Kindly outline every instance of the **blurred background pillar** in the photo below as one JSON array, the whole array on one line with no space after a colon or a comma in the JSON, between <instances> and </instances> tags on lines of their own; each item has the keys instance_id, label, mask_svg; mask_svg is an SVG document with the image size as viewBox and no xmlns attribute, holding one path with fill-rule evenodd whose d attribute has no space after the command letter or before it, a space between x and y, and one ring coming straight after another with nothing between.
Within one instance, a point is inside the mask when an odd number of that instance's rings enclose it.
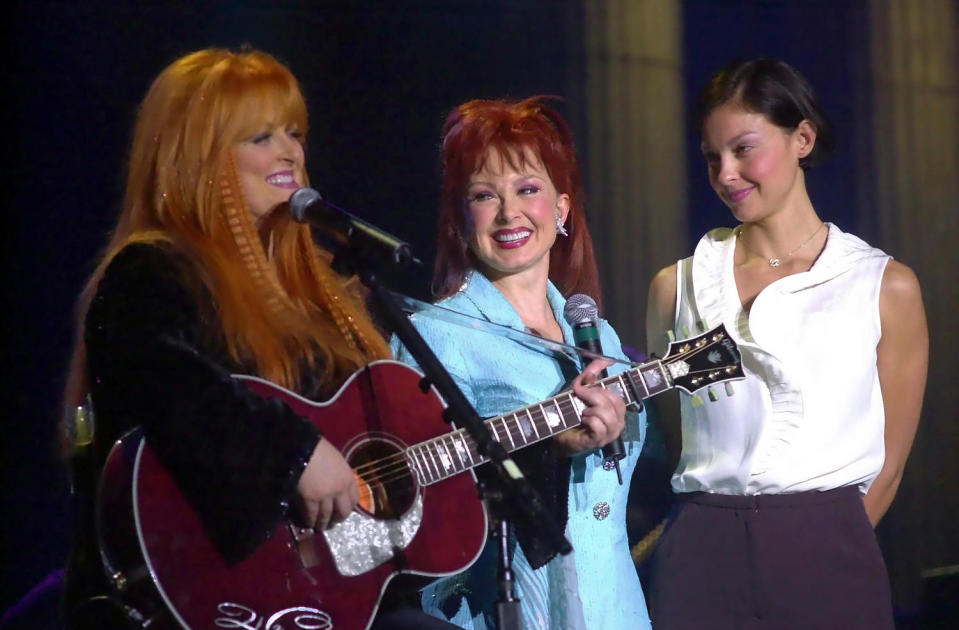
<instances>
[{"instance_id":1,"label":"blurred background pillar","mask_svg":"<svg viewBox=\"0 0 959 630\"><path fill-rule=\"evenodd\" d=\"M677 0L589 0L585 11L587 168L585 174L588 207L604 292L605 316L612 321L624 343L645 351L644 310L649 282L657 270L675 261L679 254L686 251L687 198L684 103L682 72L682 10Z\"/></svg>"},{"instance_id":2,"label":"blurred background pillar","mask_svg":"<svg viewBox=\"0 0 959 630\"><path fill-rule=\"evenodd\" d=\"M959 549L947 532L956 530L955 515L959 513L959 474L952 462L959 439L959 423L955 422L955 375L959 374L959 356L944 349L958 347L959 329L955 324L959 311L959 195L959 20L956 0L872 0L869 5L873 116L873 176L863 196L876 202L860 206L861 222L875 243L915 270L920 279L930 327L931 345L929 383L916 443L895 503L878 530L887 558L897 601L916 601L919 572L942 562L942 556L959 558ZM895 576L909 576L904 582Z\"/></svg>"}]
</instances>

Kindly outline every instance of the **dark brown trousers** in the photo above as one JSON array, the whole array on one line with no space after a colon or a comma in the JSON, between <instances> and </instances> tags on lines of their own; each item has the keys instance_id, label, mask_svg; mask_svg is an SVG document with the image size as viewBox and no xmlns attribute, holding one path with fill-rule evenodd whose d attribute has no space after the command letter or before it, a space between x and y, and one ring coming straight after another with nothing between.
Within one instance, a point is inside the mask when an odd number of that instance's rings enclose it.
<instances>
[{"instance_id":1,"label":"dark brown trousers","mask_svg":"<svg viewBox=\"0 0 959 630\"><path fill-rule=\"evenodd\" d=\"M828 491L744 497L696 493L682 495L655 554L650 609L654 630L860 630L894 629L888 575L857 487L848 487Z\"/></svg>"}]
</instances>

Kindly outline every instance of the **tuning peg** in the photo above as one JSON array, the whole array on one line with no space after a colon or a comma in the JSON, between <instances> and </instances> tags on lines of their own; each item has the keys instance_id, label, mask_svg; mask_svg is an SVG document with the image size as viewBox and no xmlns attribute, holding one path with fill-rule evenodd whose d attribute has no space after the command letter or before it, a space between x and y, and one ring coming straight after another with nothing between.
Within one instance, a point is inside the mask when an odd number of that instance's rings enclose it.
<instances>
[{"instance_id":1,"label":"tuning peg","mask_svg":"<svg viewBox=\"0 0 959 630\"><path fill-rule=\"evenodd\" d=\"M683 326L681 329L682 335L683 333L684 338L688 338L692 336L690 330L687 326Z\"/></svg>"},{"instance_id":2,"label":"tuning peg","mask_svg":"<svg viewBox=\"0 0 959 630\"><path fill-rule=\"evenodd\" d=\"M715 402L718 401L719 397L718 395L712 387L708 387L707 390L708 397L711 402Z\"/></svg>"},{"instance_id":3,"label":"tuning peg","mask_svg":"<svg viewBox=\"0 0 959 630\"><path fill-rule=\"evenodd\" d=\"M702 398L697 394L691 395L691 403L694 408L702 407L703 403Z\"/></svg>"},{"instance_id":4,"label":"tuning peg","mask_svg":"<svg viewBox=\"0 0 959 630\"><path fill-rule=\"evenodd\" d=\"M697 325L698 330L700 333L705 332L708 328L707 324L706 324L705 320L698 320Z\"/></svg>"},{"instance_id":5,"label":"tuning peg","mask_svg":"<svg viewBox=\"0 0 959 630\"><path fill-rule=\"evenodd\" d=\"M726 395L729 397L733 396L735 392L734 388L732 383L727 381L724 385Z\"/></svg>"},{"instance_id":6,"label":"tuning peg","mask_svg":"<svg viewBox=\"0 0 959 630\"><path fill-rule=\"evenodd\" d=\"M673 331L674 330L667 330L665 333L668 342L672 342L675 341L675 335Z\"/></svg>"}]
</instances>

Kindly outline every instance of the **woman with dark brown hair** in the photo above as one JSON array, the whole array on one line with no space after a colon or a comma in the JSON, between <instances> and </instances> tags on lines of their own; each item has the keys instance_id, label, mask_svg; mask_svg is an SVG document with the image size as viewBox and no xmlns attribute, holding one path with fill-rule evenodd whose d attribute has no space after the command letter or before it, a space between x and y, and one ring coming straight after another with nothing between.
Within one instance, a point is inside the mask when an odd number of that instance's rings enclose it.
<instances>
[{"instance_id":1,"label":"woman with dark brown hair","mask_svg":"<svg viewBox=\"0 0 959 630\"><path fill-rule=\"evenodd\" d=\"M918 279L908 267L820 217L806 189L806 171L816 165L832 146L832 130L805 77L781 60L761 58L734 62L717 72L699 96L697 122L711 185L739 225L711 230L700 241L693 255L661 271L651 283L647 327L651 350L662 351L666 330L678 335L723 323L741 350L746 378L734 385L735 395L704 406L691 396L681 395L682 452L671 483L680 501L657 549L651 607L656 628L892 629L893 623L889 582L873 530L895 495L918 424L927 370L929 341Z\"/></svg>"},{"instance_id":2,"label":"woman with dark brown hair","mask_svg":"<svg viewBox=\"0 0 959 630\"><path fill-rule=\"evenodd\" d=\"M518 102L480 100L463 103L449 114L443 132L443 177L434 291L442 307L560 342L573 344L573 331L563 315L567 297L580 292L600 301L597 270L584 210L580 173L569 128L559 114L536 97ZM607 389L585 387L607 363L594 361L574 380L584 363L538 346L453 326L420 313L412 320L481 417L498 416L553 397L573 380L573 389L586 405L581 426L514 452L513 456L543 496L557 523L564 527L575 552L559 557L539 543L530 527L514 520L513 563L524 628L580 628L629 629L649 627L643 595L628 549L625 526L628 484L619 485L615 471L605 469L599 448L622 434L628 455L620 463L628 480L640 453L646 423L643 414L625 413L622 400ZM425 589L422 605L427 612L473 630L496 626L496 545L487 545L479 560L465 572ZM624 359L618 337L604 319L597 324L603 349L608 355ZM403 347L396 343L397 357L413 361ZM619 365L610 368L611 375L623 370Z\"/></svg>"},{"instance_id":3,"label":"woman with dark brown hair","mask_svg":"<svg viewBox=\"0 0 959 630\"><path fill-rule=\"evenodd\" d=\"M147 442L202 521L209 537L228 564L247 559L289 514L307 528L322 530L350 515L360 498L351 467L313 424L279 401L262 399L230 375L238 373L258 376L309 398L326 399L357 369L391 352L372 322L365 308L329 266L326 255L313 244L308 226L296 223L282 207L295 189L308 184L303 155L308 113L298 83L289 70L266 53L209 49L186 55L168 66L155 80L140 107L132 145L124 206L106 249L80 299L77 339L65 399L73 407L91 397L96 419L95 460L99 467L114 441L135 425L142 425ZM90 539L79 542L69 572L66 611L70 627L108 627L104 609L87 605L111 590ZM397 617L382 616L384 627L427 627L436 621L417 613L409 626Z\"/></svg>"}]
</instances>

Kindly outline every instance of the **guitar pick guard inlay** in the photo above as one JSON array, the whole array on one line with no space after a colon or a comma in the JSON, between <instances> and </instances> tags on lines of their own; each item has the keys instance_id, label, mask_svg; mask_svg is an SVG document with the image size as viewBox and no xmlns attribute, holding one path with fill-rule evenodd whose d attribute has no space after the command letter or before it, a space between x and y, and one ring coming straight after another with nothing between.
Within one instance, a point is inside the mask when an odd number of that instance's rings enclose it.
<instances>
[{"instance_id":1,"label":"guitar pick guard inlay","mask_svg":"<svg viewBox=\"0 0 959 630\"><path fill-rule=\"evenodd\" d=\"M409 510L398 519L379 520L361 511L354 511L346 520L323 532L337 569L343 576L354 576L362 574L392 559L394 554L394 549L405 549L413 539L421 524L423 513L423 501L422 494L418 494Z\"/></svg>"}]
</instances>

